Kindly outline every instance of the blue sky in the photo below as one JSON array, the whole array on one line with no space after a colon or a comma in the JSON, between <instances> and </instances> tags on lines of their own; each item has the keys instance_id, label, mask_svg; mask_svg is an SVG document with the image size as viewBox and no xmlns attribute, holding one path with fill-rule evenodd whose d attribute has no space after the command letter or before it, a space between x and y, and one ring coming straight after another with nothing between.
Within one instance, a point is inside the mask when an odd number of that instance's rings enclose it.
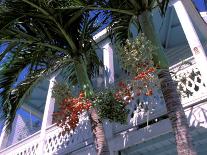
<instances>
[{"instance_id":1,"label":"blue sky","mask_svg":"<svg viewBox=\"0 0 207 155\"><path fill-rule=\"evenodd\" d=\"M199 11L205 11L207 8L206 7L207 3L206 5L205 0L193 0L197 7Z\"/></svg>"}]
</instances>

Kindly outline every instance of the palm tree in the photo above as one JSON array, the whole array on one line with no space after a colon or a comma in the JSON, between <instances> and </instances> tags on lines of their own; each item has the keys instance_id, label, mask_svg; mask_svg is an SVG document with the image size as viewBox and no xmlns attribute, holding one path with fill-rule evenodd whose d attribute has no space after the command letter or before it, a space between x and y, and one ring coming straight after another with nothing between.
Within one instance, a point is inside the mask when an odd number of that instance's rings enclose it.
<instances>
[{"instance_id":1,"label":"palm tree","mask_svg":"<svg viewBox=\"0 0 207 155\"><path fill-rule=\"evenodd\" d=\"M179 155L195 155L196 153L194 149L192 144L192 140L189 133L189 129L186 117L181 103L180 98L176 90L176 86L171 77L169 71L169 66L167 60L165 56L164 51L153 24L152 20L152 16L151 12L154 7L159 6L161 13L164 14L166 10L168 4L167 0L161 2L157 1L152 1L140 0L142 1L128 0L125 5L129 10L133 10L135 17L127 18L130 20L136 20L139 24L142 31L157 49L153 52L153 59L154 63L158 70L158 76L160 80L161 88L165 100L169 118L171 122L176 139L177 147L177 151ZM117 31L116 26L115 27L115 31ZM116 4L115 6L121 6ZM120 23L118 23L120 27ZM115 18L116 20L116 15Z\"/></svg>"},{"instance_id":2,"label":"palm tree","mask_svg":"<svg viewBox=\"0 0 207 155\"><path fill-rule=\"evenodd\" d=\"M73 1L61 0L8 0L1 2L0 11L0 44L7 46L0 56L0 62L4 62L0 70L1 105L3 113L2 117L6 123L7 129L10 129L15 116L15 114L26 94L28 94L32 89L34 85L44 77L64 68L68 68L70 69L63 73L67 76L69 82L80 85L80 89L84 90L87 97L93 95L93 88L90 79L98 67L101 63L96 55L93 45L92 35L102 26L106 19L102 19L100 24L95 23L97 18L101 12L95 12L94 17L90 17L90 12L82 8L76 8L76 6L89 4L93 4L93 1L87 0L82 1L76 0ZM109 154L107 145L104 134L103 126L97 114L96 109L92 109L90 115L91 121L96 142L96 148L99 155ZM17 80L21 73L21 72L27 68L27 77L22 81L17 83ZM55 9L60 8L71 5L71 9L65 10Z\"/></svg>"},{"instance_id":3,"label":"palm tree","mask_svg":"<svg viewBox=\"0 0 207 155\"><path fill-rule=\"evenodd\" d=\"M171 121L172 126L176 139L177 147L177 151L179 155L195 155L197 154L194 148L192 143L192 139L189 133L189 128L185 114L181 103L180 98L177 92L175 83L172 79L169 70L169 66L167 60L165 56L164 51L153 24L152 19L152 13L151 13L154 8L159 7L161 14L164 15L168 6L169 0L138 0L140 1L132 0L126 0L124 1L120 0L102 1L96 0L96 6L92 5L84 6L86 10L87 9L107 10L111 12L112 23L111 30L115 37L116 42L123 45L126 39L131 36L130 29L130 25L135 23L152 43L156 48L153 53L153 60L156 67L157 67L158 73L157 73L160 80L161 88L165 100L169 118ZM62 9L67 10L67 7Z\"/></svg>"}]
</instances>

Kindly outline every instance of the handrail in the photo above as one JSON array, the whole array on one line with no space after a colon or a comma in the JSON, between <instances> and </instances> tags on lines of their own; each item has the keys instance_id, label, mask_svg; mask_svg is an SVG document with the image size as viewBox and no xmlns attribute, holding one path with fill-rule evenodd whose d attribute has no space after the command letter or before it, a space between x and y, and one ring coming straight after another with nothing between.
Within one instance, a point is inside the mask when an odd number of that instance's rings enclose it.
<instances>
[{"instance_id":1,"label":"handrail","mask_svg":"<svg viewBox=\"0 0 207 155\"><path fill-rule=\"evenodd\" d=\"M31 140L31 138L33 138L37 136L39 136L40 132L41 131L38 131L29 136L17 142L16 143L9 146L1 150L0 149L0 153L10 149L11 148L15 147L16 146L21 145L21 144L26 142L27 141Z\"/></svg>"},{"instance_id":2,"label":"handrail","mask_svg":"<svg viewBox=\"0 0 207 155\"><path fill-rule=\"evenodd\" d=\"M36 132L21 140L17 142L16 143L9 146L1 150L0 149L0 153L5 151L18 145L22 145L20 144L25 143L25 141L30 140L32 140L30 139L36 137L34 136L39 136L40 132L40 130ZM53 124L47 127L46 131L47 129L47 131L54 128L55 130L57 126L56 127L56 123Z\"/></svg>"}]
</instances>

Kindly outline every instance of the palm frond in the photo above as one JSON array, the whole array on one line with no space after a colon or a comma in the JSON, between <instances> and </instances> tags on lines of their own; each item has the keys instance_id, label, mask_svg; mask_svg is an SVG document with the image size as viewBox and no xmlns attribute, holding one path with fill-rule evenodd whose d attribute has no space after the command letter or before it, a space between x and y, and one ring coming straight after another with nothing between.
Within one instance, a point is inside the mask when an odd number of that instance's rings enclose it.
<instances>
[{"instance_id":1,"label":"palm frond","mask_svg":"<svg viewBox=\"0 0 207 155\"><path fill-rule=\"evenodd\" d=\"M63 58L58 56L54 57L54 56L51 52L51 55L47 54L47 58L46 56L42 57L42 58L38 56L37 50L32 51L30 48L30 52L21 50L20 52L18 48L17 49L17 50L13 52L11 57L13 57L11 60L4 65L3 66L0 71L0 87L2 91L0 92L2 109L3 112L1 117L7 124L7 129L9 129L10 128L14 118L16 111L19 107L21 105L21 101L25 94L29 92L37 81L42 78L48 75L49 75L68 63L69 60L63 60ZM28 71L27 76L23 81L19 83L18 79L21 75L20 73L26 68L28 68L28 65L30 69ZM42 52L41 48L40 47L40 52Z\"/></svg>"},{"instance_id":2,"label":"palm frond","mask_svg":"<svg viewBox=\"0 0 207 155\"><path fill-rule=\"evenodd\" d=\"M16 111L19 107L24 96L29 93L37 82L42 78L54 72L59 69L62 69L62 71L69 83L77 84L77 79L73 60L78 57L82 57L84 60L87 67L88 74L91 78L96 73L98 68L101 63L97 56L93 47L94 43L92 39L92 35L101 28L106 21L105 17L100 19L101 13L95 11L93 19L90 16L90 12L85 10L83 7L67 9L57 9L58 7L71 6L81 6L92 5L96 1L90 0L83 0L85 1L75 0L70 1L64 0L43 0L45 1L37 0L8 0L2 2L0 7L0 44L8 44L7 48L0 54L0 62L4 64L0 70L0 86L1 90L0 94L3 114L2 113L2 118L6 121L8 129L11 125L11 124L14 119ZM25 79L20 82L17 80L25 68L29 68ZM3 62L4 59L8 60Z\"/></svg>"},{"instance_id":3,"label":"palm frond","mask_svg":"<svg viewBox=\"0 0 207 155\"><path fill-rule=\"evenodd\" d=\"M169 0L163 0L161 1L157 0L157 4L160 9L162 15L165 15L169 2Z\"/></svg>"}]
</instances>

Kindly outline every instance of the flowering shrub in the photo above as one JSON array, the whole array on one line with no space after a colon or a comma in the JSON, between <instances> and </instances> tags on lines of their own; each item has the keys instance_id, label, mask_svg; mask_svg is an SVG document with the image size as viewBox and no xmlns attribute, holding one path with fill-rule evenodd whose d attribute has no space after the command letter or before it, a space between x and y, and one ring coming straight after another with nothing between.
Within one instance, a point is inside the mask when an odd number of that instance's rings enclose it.
<instances>
[{"instance_id":1,"label":"flowering shrub","mask_svg":"<svg viewBox=\"0 0 207 155\"><path fill-rule=\"evenodd\" d=\"M155 48L152 46L151 42L147 40L144 34L140 34L135 40L131 42L128 39L120 55L123 68L129 72L131 77L131 80L128 85L130 85L131 89L133 89L134 95L139 96L141 95L152 96L154 87L158 87L159 86L159 82L158 78L156 74L156 69L152 60L153 59L152 54Z\"/></svg>"},{"instance_id":2,"label":"flowering shrub","mask_svg":"<svg viewBox=\"0 0 207 155\"><path fill-rule=\"evenodd\" d=\"M79 115L83 113L82 112L86 111L90 109L92 105L90 101L91 100L86 99L84 94L82 91L77 98L75 97L69 96L62 101L59 105L59 111L54 113L53 115L56 123L57 123L57 125L61 127L66 131L74 130L79 122Z\"/></svg>"},{"instance_id":3,"label":"flowering shrub","mask_svg":"<svg viewBox=\"0 0 207 155\"><path fill-rule=\"evenodd\" d=\"M97 109L99 116L102 120L107 119L110 121L118 122L122 123L126 123L128 114L128 110L125 107L127 102L123 99L122 98L118 99L115 94L113 90L104 90L106 91L99 92L94 95L90 100L86 98L83 92L80 93L78 97L74 97L70 95L63 99L59 104L59 109L58 111L53 113L53 116L54 120L57 124L59 126L65 131L67 131L74 130L77 126L79 122L79 117L84 111L88 111L92 106ZM58 88L57 86L56 89ZM57 93L56 96L57 98Z\"/></svg>"},{"instance_id":4,"label":"flowering shrub","mask_svg":"<svg viewBox=\"0 0 207 155\"><path fill-rule=\"evenodd\" d=\"M118 88L114 95L116 100L120 101L124 101L125 102L125 106L126 105L135 98L133 98L133 93L132 88L131 86L126 84L125 82L121 81L118 83L117 89Z\"/></svg>"}]
</instances>

